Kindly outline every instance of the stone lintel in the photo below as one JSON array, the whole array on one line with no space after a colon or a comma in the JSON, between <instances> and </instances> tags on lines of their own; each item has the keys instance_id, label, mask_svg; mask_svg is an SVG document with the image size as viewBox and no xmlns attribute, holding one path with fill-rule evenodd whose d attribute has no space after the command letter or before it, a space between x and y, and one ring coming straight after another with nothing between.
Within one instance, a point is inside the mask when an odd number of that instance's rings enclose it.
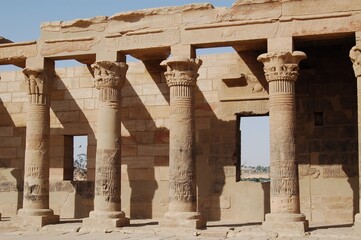
<instances>
[{"instance_id":1,"label":"stone lintel","mask_svg":"<svg viewBox=\"0 0 361 240\"><path fill-rule=\"evenodd\" d=\"M124 12L118 13L110 17L109 16L109 20L124 21L126 21L133 18L139 18L141 17L157 15L170 14L180 13L189 11L202 10L207 10L214 9L214 5L207 3L201 3L197 4L190 4L182 6L169 7L155 8L145 9L141 10Z\"/></svg>"}]
</instances>

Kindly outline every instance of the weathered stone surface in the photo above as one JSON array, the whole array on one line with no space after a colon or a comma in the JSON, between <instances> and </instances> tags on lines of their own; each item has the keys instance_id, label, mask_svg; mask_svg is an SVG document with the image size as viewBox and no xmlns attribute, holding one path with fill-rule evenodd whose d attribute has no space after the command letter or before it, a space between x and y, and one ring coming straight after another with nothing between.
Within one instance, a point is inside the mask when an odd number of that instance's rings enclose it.
<instances>
[{"instance_id":1,"label":"weathered stone surface","mask_svg":"<svg viewBox=\"0 0 361 240\"><path fill-rule=\"evenodd\" d=\"M280 126L276 135L279 141L272 144L272 155L277 151L280 160L273 163L271 191L272 208L304 213L312 224L338 224L353 223L353 211L357 211L358 174L357 105L357 80L358 75L361 8L359 1L316 0L290 1L246 0L235 2L232 8L215 8L208 4L202 4L119 13L111 17L101 17L43 24L41 36L38 42L6 43L0 38L0 64L13 64L25 68L25 61L32 67L56 60L75 59L90 66L97 59L94 69L85 66L58 69L53 84L47 85L34 68L27 70L31 102L40 105L52 101L50 108L50 134L43 134L37 130L43 127L42 111L30 117L28 125L24 114L32 112L32 107L27 106L27 95L21 72L1 72L0 91L0 176L7 176L0 183L0 210L3 216L12 216L22 205L18 199L24 187L27 199L38 200L65 217L84 217L94 208L89 223L105 226L118 226L118 219L103 222L104 215L123 218L122 209L133 218L162 218L167 211L168 224L199 227L203 220L179 221L178 217L244 222L260 222L269 210L270 191L268 184L235 182L236 170L234 165L236 113L266 114L270 111L275 125ZM73 159L65 154L67 150L63 135L78 135L88 135L88 182L80 183L64 180L65 161ZM194 69L165 76L158 64L169 56L185 56L187 60L178 59L175 68L197 64L187 59L196 57L194 49L231 46L237 53L204 56L197 54L204 64L196 71L199 75L197 82L186 80L195 77ZM306 53L309 59L295 66L295 62L277 67L266 76L256 58L261 52L275 50L293 51L293 47ZM118 82L113 71L116 67L126 68L124 64L104 63L99 60L120 60L127 54L145 61L130 63L127 77ZM278 221L268 222L272 228L289 226L301 231L307 225L302 221L294 224ZM183 205L196 210L188 215L169 214L172 207ZM31 189L40 194L30 195L28 178L38 175L44 179ZM50 168L50 197L48 201L39 200L48 196L46 168ZM104 82L93 83L93 73L110 77ZM194 92L193 101L185 101L183 95L190 89ZM178 164L186 159L185 169L174 170L174 158ZM284 78L296 79L299 72L297 84L283 82ZM95 211L103 208L104 203L110 206L104 214ZM43 150L46 141L51 141L51 150ZM47 96L42 90L52 88L52 95ZM357 45L350 51L351 63L346 55L355 43L355 38ZM182 136L189 128L194 128L194 133ZM49 166L38 163L50 158ZM170 78L182 79L180 86ZM123 188L113 182L124 181ZM112 208L117 209L115 214L108 212ZM297 198L301 199L300 212ZM266 215L273 220L278 216ZM295 121L290 123L292 112ZM355 218L358 226L359 213ZM121 95L123 102L117 103ZM182 147L180 152L174 145ZM97 115L104 116L99 121ZM125 158L121 165L120 157ZM286 219L294 217L291 213Z\"/></svg>"}]
</instances>

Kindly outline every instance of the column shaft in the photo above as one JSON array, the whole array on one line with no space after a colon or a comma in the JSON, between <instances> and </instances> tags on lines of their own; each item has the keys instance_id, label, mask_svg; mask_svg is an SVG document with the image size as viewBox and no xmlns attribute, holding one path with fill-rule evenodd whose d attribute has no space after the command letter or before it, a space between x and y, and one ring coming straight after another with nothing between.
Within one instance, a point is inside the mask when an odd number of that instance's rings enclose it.
<instances>
[{"instance_id":1,"label":"column shaft","mask_svg":"<svg viewBox=\"0 0 361 240\"><path fill-rule=\"evenodd\" d=\"M24 179L24 191L23 206L24 210L29 211L43 209L49 209L49 141L50 127L49 106L45 105L29 104L27 112L26 144L25 156Z\"/></svg>"},{"instance_id":2,"label":"column shaft","mask_svg":"<svg viewBox=\"0 0 361 240\"><path fill-rule=\"evenodd\" d=\"M295 125L294 82L288 81L274 81L269 83L269 89L270 132L270 145L271 153L270 157L271 161L270 166L271 188L271 209L273 213L300 213L299 203L298 174L295 156L295 138L294 140Z\"/></svg>"},{"instance_id":3,"label":"column shaft","mask_svg":"<svg viewBox=\"0 0 361 240\"><path fill-rule=\"evenodd\" d=\"M187 86L174 86L170 88L171 99L170 97L171 117L170 143L169 181L170 185L169 197L170 201L169 206L169 211L180 212L196 212L196 188L194 152L194 114L193 87Z\"/></svg>"},{"instance_id":4,"label":"column shaft","mask_svg":"<svg viewBox=\"0 0 361 240\"><path fill-rule=\"evenodd\" d=\"M120 140L121 134L120 127L120 110L117 104L113 106L105 105L98 110L97 142L96 159L95 186L94 209L96 211L121 211L120 192L120 153Z\"/></svg>"},{"instance_id":5,"label":"column shaft","mask_svg":"<svg viewBox=\"0 0 361 240\"><path fill-rule=\"evenodd\" d=\"M165 61L161 65L168 68L165 74L167 83L170 88L170 103L171 113L169 167L169 206L168 210L160 224L165 226L176 227L202 228L205 226L205 222L201 214L197 212L196 170L196 162L194 148L195 148L194 109L194 88L198 74L197 72L202 62L198 59L190 59L177 56Z\"/></svg>"},{"instance_id":6,"label":"column shaft","mask_svg":"<svg viewBox=\"0 0 361 240\"><path fill-rule=\"evenodd\" d=\"M39 228L47 224L55 223L59 221L59 216L53 214L53 210L49 208L49 172L50 130L50 84L46 74L43 69L33 69L25 68L23 72L25 76L28 93L29 102L27 110L26 145L25 155L24 174L24 185L23 208L18 210L18 217L14 219L15 222L25 227Z\"/></svg>"},{"instance_id":7,"label":"column shaft","mask_svg":"<svg viewBox=\"0 0 361 240\"><path fill-rule=\"evenodd\" d=\"M307 56L301 52L270 52L270 53L259 55L258 60L264 64L265 77L269 84L269 101L270 123L270 166L271 188L270 200L271 202L271 213L266 215L266 220L263 224L264 229L279 232L287 232L302 233L307 229L308 225L304 215L300 213L299 189L298 174L298 168L296 160L295 141L295 83L298 77L298 63Z\"/></svg>"},{"instance_id":8,"label":"column shaft","mask_svg":"<svg viewBox=\"0 0 361 240\"><path fill-rule=\"evenodd\" d=\"M83 227L89 229L105 231L108 229L119 227L129 224L129 219L125 218L125 214L121 210L121 185L120 181L121 177L121 122L120 114L121 98L120 93L125 81L125 76L128 66L124 63L120 62L100 61L92 65L94 72L95 82L95 86L99 91L99 107L97 115L97 144L96 155L94 205L94 211L90 212L89 218L83 219Z\"/></svg>"}]
</instances>

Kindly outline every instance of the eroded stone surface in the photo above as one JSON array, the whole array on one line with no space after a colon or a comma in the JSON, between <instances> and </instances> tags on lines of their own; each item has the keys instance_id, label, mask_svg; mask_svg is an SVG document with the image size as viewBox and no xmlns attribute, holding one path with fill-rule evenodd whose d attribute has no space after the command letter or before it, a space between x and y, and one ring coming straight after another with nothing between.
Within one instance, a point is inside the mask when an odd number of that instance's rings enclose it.
<instances>
[{"instance_id":1,"label":"eroded stone surface","mask_svg":"<svg viewBox=\"0 0 361 240\"><path fill-rule=\"evenodd\" d=\"M121 210L121 201L120 197L121 191L120 179L121 155L120 138L121 134L120 121L120 116L121 90L125 81L125 76L128 66L122 62L115 62L101 61L92 65L94 72L95 86L99 91L99 96L98 123L95 178L94 211L90 212L89 218L83 220L83 227L86 229L98 229L102 230L110 228L120 227L128 224L129 220L125 219L125 214Z\"/></svg>"}]
</instances>

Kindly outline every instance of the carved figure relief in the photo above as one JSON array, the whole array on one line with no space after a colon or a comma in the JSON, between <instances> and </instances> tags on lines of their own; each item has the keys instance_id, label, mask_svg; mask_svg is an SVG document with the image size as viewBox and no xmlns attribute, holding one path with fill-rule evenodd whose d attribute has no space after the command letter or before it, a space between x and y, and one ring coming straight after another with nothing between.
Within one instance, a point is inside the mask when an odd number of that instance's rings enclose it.
<instances>
[{"instance_id":1,"label":"carved figure relief","mask_svg":"<svg viewBox=\"0 0 361 240\"><path fill-rule=\"evenodd\" d=\"M350 50L350 54L349 55L353 64L354 74L355 72L355 77L360 77L361 75L361 46L357 45Z\"/></svg>"}]
</instances>

